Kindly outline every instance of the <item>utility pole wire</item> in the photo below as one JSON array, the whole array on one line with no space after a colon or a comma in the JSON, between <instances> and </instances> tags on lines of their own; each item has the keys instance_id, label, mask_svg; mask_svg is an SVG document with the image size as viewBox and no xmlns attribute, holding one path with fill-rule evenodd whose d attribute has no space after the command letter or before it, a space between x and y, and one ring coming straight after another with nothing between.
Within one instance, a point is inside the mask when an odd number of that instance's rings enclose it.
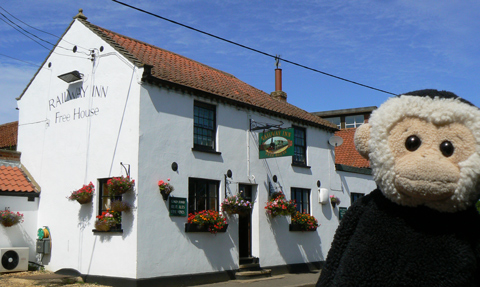
<instances>
[{"instance_id":1,"label":"utility pole wire","mask_svg":"<svg viewBox=\"0 0 480 287\"><path fill-rule=\"evenodd\" d=\"M331 74L322 71L285 59L276 56L244 45L215 35L198 29L181 23L164 17L142 9L122 2L117 0L111 0L121 5L122 5L141 12L172 23L183 27L203 34L217 39L252 51L256 52L275 59L279 59L287 63L309 70L331 77L344 81L367 88L395 96L397 94L367 85Z\"/></svg>"}]
</instances>

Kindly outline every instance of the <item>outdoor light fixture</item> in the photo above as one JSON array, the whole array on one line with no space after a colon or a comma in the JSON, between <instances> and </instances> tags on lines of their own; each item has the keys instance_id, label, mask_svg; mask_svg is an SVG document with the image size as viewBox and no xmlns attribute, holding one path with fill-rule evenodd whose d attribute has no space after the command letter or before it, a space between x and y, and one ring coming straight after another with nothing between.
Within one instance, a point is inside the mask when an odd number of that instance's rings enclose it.
<instances>
[{"instance_id":1,"label":"outdoor light fixture","mask_svg":"<svg viewBox=\"0 0 480 287\"><path fill-rule=\"evenodd\" d=\"M58 78L59 78L68 83L74 82L82 79L83 75L79 71L75 70L58 76Z\"/></svg>"},{"instance_id":2,"label":"outdoor light fixture","mask_svg":"<svg viewBox=\"0 0 480 287\"><path fill-rule=\"evenodd\" d=\"M178 169L178 164L175 162L174 161L171 165L171 167L173 171L177 171Z\"/></svg>"},{"instance_id":3,"label":"outdoor light fixture","mask_svg":"<svg viewBox=\"0 0 480 287\"><path fill-rule=\"evenodd\" d=\"M228 170L227 172L227 176L228 178L232 178L233 174L231 170Z\"/></svg>"}]
</instances>

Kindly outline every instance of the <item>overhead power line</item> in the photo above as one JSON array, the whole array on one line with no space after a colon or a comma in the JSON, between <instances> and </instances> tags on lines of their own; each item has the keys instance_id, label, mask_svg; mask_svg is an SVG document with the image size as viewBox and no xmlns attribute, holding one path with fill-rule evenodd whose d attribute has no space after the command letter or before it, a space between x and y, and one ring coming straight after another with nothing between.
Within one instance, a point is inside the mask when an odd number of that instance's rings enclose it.
<instances>
[{"instance_id":1,"label":"overhead power line","mask_svg":"<svg viewBox=\"0 0 480 287\"><path fill-rule=\"evenodd\" d=\"M26 61L15 58L4 54L0 53L0 56L6 57L11 59L25 63L31 65L38 67L42 67L40 65Z\"/></svg>"},{"instance_id":2,"label":"overhead power line","mask_svg":"<svg viewBox=\"0 0 480 287\"><path fill-rule=\"evenodd\" d=\"M26 37L48 50L52 49L43 45L31 37L28 35L30 35L37 39L54 47L56 45L51 42L40 37L35 34L30 32L23 28L18 24L4 14L0 12L0 20L1 20ZM1 6L0 5L0 9L13 18L24 25L30 28L38 31L52 36L58 39L60 39L60 37L56 35L42 30L32 26L26 23L13 15ZM78 46L78 47L88 51L90 50L77 44L71 43L62 38L61 40L74 46ZM58 42L57 47L70 51L71 49L62 46Z\"/></svg>"},{"instance_id":3,"label":"overhead power line","mask_svg":"<svg viewBox=\"0 0 480 287\"><path fill-rule=\"evenodd\" d=\"M251 47L232 41L198 29L181 23L164 17L142 9L122 2L117 0L111 0L121 5L122 5L138 11L172 23L183 27L203 34L217 39L240 47L254 52L259 53L272 58L277 59L279 58L277 55L273 55ZM309 70L331 77L347 82L367 88L388 94L393 95L397 95L397 94L377 88L364 84L341 77L315 69L286 59L280 58L281 60L287 63Z\"/></svg>"}]
</instances>

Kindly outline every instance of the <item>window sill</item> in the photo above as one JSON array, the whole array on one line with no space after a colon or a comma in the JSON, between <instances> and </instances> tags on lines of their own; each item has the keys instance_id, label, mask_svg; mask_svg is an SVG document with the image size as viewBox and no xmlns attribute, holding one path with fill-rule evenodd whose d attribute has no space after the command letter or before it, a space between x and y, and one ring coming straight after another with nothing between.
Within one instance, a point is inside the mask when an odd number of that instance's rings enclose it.
<instances>
[{"instance_id":1,"label":"window sill","mask_svg":"<svg viewBox=\"0 0 480 287\"><path fill-rule=\"evenodd\" d=\"M289 224L289 231L292 232L299 232L297 231L304 232L313 232L317 230L316 226L314 229L307 230L303 230L299 225L295 224Z\"/></svg>"},{"instance_id":2,"label":"window sill","mask_svg":"<svg viewBox=\"0 0 480 287\"><path fill-rule=\"evenodd\" d=\"M212 150L201 149L193 147L192 150L192 151L201 152L208 153L212 154L221 155L221 152L219 152Z\"/></svg>"},{"instance_id":3,"label":"window sill","mask_svg":"<svg viewBox=\"0 0 480 287\"><path fill-rule=\"evenodd\" d=\"M304 164L298 163L292 163L291 165L295 167L307 168L310 169L311 167L312 166L308 166Z\"/></svg>"},{"instance_id":4,"label":"window sill","mask_svg":"<svg viewBox=\"0 0 480 287\"><path fill-rule=\"evenodd\" d=\"M189 223L185 223L185 231L186 233L195 232L203 232L210 233L207 226L203 225L194 224ZM220 232L226 232L227 228L228 228L228 224L227 224L220 230L217 231Z\"/></svg>"},{"instance_id":5,"label":"window sill","mask_svg":"<svg viewBox=\"0 0 480 287\"><path fill-rule=\"evenodd\" d=\"M94 229L91 231L95 234L93 235L107 235L105 234L114 235L118 235L123 234L123 229L114 229L107 231L102 231Z\"/></svg>"}]
</instances>

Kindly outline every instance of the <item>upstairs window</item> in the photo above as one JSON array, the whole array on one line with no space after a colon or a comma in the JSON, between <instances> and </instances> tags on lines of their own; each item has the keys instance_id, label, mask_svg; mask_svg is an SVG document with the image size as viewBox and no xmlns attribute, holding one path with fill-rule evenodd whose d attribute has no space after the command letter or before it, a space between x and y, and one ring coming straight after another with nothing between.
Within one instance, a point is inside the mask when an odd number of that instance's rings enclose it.
<instances>
[{"instance_id":1,"label":"upstairs window","mask_svg":"<svg viewBox=\"0 0 480 287\"><path fill-rule=\"evenodd\" d=\"M345 119L345 128L354 128L358 127L364 123L364 115L356 115L352 116L346 116Z\"/></svg>"},{"instance_id":2,"label":"upstairs window","mask_svg":"<svg viewBox=\"0 0 480 287\"><path fill-rule=\"evenodd\" d=\"M291 200L295 200L297 212L310 214L310 190L308 189L296 188L291 188Z\"/></svg>"},{"instance_id":3,"label":"upstairs window","mask_svg":"<svg viewBox=\"0 0 480 287\"><path fill-rule=\"evenodd\" d=\"M194 106L194 149L210 151L215 151L216 125L216 107L213 105L195 101Z\"/></svg>"},{"instance_id":4,"label":"upstairs window","mask_svg":"<svg viewBox=\"0 0 480 287\"><path fill-rule=\"evenodd\" d=\"M205 210L212 210L219 211L219 186L220 182L214 180L194 178L189 178L189 186L188 209L188 213L193 213Z\"/></svg>"},{"instance_id":5,"label":"upstairs window","mask_svg":"<svg viewBox=\"0 0 480 287\"><path fill-rule=\"evenodd\" d=\"M307 165L306 154L306 132L304 128L298 127L294 127L294 155L292 158L292 163L295 165L305 166Z\"/></svg>"},{"instance_id":6,"label":"upstairs window","mask_svg":"<svg viewBox=\"0 0 480 287\"><path fill-rule=\"evenodd\" d=\"M323 118L326 120L332 123L336 124L338 129L341 129L341 118L339 117L332 117L330 118Z\"/></svg>"}]
</instances>

